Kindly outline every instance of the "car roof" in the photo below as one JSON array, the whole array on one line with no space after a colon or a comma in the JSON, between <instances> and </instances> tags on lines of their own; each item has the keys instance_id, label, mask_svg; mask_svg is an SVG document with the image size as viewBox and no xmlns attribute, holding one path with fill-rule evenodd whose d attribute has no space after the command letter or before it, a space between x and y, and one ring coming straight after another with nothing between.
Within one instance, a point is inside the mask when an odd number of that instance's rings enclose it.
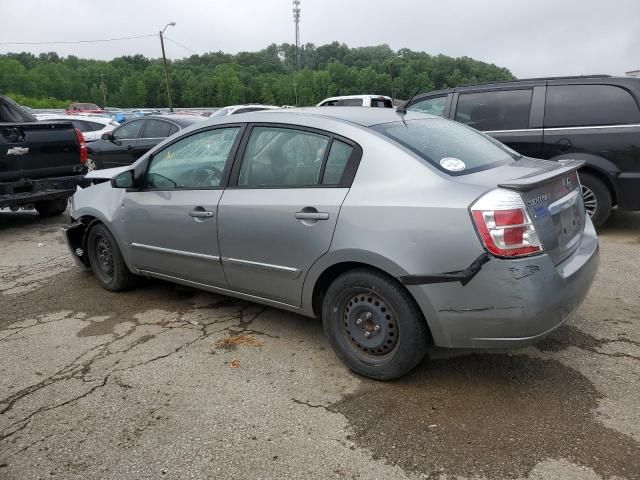
<instances>
[{"instance_id":1,"label":"car roof","mask_svg":"<svg viewBox=\"0 0 640 480\"><path fill-rule=\"evenodd\" d=\"M204 120L207 118L205 117L194 115L186 115L170 114L165 115L151 115L139 118L140 120L145 119L149 119L168 120L173 122L177 124L182 127L185 127Z\"/></svg>"},{"instance_id":2,"label":"car roof","mask_svg":"<svg viewBox=\"0 0 640 480\"><path fill-rule=\"evenodd\" d=\"M442 118L433 115L410 111L402 115L394 109L386 108L340 107L306 107L304 108L296 108L272 110L264 110L223 117L218 117L206 120L211 123L258 122L290 122L296 124L306 116L313 116L333 119L366 127L386 123L429 118L436 119Z\"/></svg>"},{"instance_id":3,"label":"car roof","mask_svg":"<svg viewBox=\"0 0 640 480\"><path fill-rule=\"evenodd\" d=\"M322 102L334 100L351 99L359 99L378 98L391 99L391 97L383 95L365 94L361 94L363 95L352 95L338 96L325 98L325 99L320 102Z\"/></svg>"},{"instance_id":4,"label":"car roof","mask_svg":"<svg viewBox=\"0 0 640 480\"><path fill-rule=\"evenodd\" d=\"M91 121L108 125L113 121L110 117L100 116L75 115L53 114L38 114L43 115L43 119L50 120L68 120Z\"/></svg>"},{"instance_id":5,"label":"car roof","mask_svg":"<svg viewBox=\"0 0 640 480\"><path fill-rule=\"evenodd\" d=\"M420 94L411 99L410 105L426 98L456 92L463 92L473 90L511 89L518 86L523 87L528 87L550 85L587 84L607 84L628 86L636 89L640 88L640 79L635 77L625 77L605 75L585 75L581 76L568 76L546 77L530 78L511 80L487 82L474 84L467 84L456 87L426 92Z\"/></svg>"}]
</instances>

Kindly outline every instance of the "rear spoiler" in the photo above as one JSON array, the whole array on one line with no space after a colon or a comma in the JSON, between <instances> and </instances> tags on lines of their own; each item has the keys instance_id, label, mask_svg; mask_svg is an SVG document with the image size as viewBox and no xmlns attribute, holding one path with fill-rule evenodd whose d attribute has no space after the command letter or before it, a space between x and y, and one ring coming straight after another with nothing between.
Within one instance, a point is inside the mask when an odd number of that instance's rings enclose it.
<instances>
[{"instance_id":1,"label":"rear spoiler","mask_svg":"<svg viewBox=\"0 0 640 480\"><path fill-rule=\"evenodd\" d=\"M547 162L554 164L549 168L527 176L512 180L506 183L502 183L498 185L499 187L518 191L525 191L533 189L550 182L560 177L571 173L582 167L586 162L582 160L562 160L555 162Z\"/></svg>"}]
</instances>

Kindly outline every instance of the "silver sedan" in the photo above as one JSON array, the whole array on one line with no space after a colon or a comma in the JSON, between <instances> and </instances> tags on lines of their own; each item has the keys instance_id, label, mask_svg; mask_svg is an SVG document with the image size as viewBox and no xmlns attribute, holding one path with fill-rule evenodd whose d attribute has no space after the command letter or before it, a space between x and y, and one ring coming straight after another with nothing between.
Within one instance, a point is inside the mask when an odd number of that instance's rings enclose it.
<instances>
[{"instance_id":1,"label":"silver sedan","mask_svg":"<svg viewBox=\"0 0 640 480\"><path fill-rule=\"evenodd\" d=\"M408 372L422 360L429 344L451 348L511 347L529 344L554 330L569 318L585 298L598 266L598 240L583 205L577 173L580 161L553 162L524 158L496 141L461 124L416 112L342 107L263 111L213 119L183 130L160 144L130 166L93 172L94 185L76 193L72 200L72 225L64 231L77 265L91 269L103 288L115 291L131 288L137 276L154 277L321 318L326 333L337 355L355 372L376 379L394 379Z\"/></svg>"}]
</instances>

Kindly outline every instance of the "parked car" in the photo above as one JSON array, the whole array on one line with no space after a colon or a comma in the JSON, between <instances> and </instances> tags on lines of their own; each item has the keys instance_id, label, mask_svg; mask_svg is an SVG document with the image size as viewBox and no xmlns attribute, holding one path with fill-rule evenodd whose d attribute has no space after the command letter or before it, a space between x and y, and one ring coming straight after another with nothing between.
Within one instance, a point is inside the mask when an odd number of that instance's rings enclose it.
<instances>
[{"instance_id":1,"label":"parked car","mask_svg":"<svg viewBox=\"0 0 640 480\"><path fill-rule=\"evenodd\" d=\"M220 117L263 110L269 110L278 109L281 107L269 105L255 104L246 104L244 105L234 105L225 107L218 110L214 112L209 115L210 118Z\"/></svg>"},{"instance_id":2,"label":"parked car","mask_svg":"<svg viewBox=\"0 0 640 480\"><path fill-rule=\"evenodd\" d=\"M86 113L105 113L105 111L95 104L91 103L71 103L64 112L69 115L74 115Z\"/></svg>"},{"instance_id":3,"label":"parked car","mask_svg":"<svg viewBox=\"0 0 640 480\"><path fill-rule=\"evenodd\" d=\"M129 165L161 141L186 127L206 119L198 116L164 115L160 116L148 116L130 120L111 131L102 135L100 139L88 145L88 155L87 164L89 171L98 169Z\"/></svg>"},{"instance_id":4,"label":"parked car","mask_svg":"<svg viewBox=\"0 0 640 480\"><path fill-rule=\"evenodd\" d=\"M598 266L598 243L594 227L585 213L576 172L581 161L549 162L524 157L463 124L416 112L401 114L392 109L314 108L295 110L262 111L200 122L158 145L131 166L88 173L90 179L110 179L76 193L72 201L73 224L64 232L72 254L82 268L91 268L100 285L115 292L131 287L136 275L159 278L320 318L336 354L354 371L373 378L392 379L407 373L424 357L429 341L440 347L508 347L526 345L550 333L569 318L585 298Z\"/></svg>"},{"instance_id":5,"label":"parked car","mask_svg":"<svg viewBox=\"0 0 640 480\"><path fill-rule=\"evenodd\" d=\"M47 121L62 120L71 122L74 127L81 131L86 142L92 142L101 138L103 134L110 132L120 125L119 123L107 117L94 117L74 115L53 115L45 117Z\"/></svg>"},{"instance_id":6,"label":"parked car","mask_svg":"<svg viewBox=\"0 0 640 480\"><path fill-rule=\"evenodd\" d=\"M130 115L137 118L138 117L142 117L152 115L158 115L161 113L160 110L154 109L134 109L129 112Z\"/></svg>"},{"instance_id":7,"label":"parked car","mask_svg":"<svg viewBox=\"0 0 640 480\"><path fill-rule=\"evenodd\" d=\"M573 159L583 160L585 164L580 170L580 179L586 208L596 227L604 224L613 206L626 210L640 210L640 107L640 79L627 77L597 76L547 78L493 83L461 87L422 94L407 104L407 109L438 115L464 123L488 134L524 155L552 160Z\"/></svg>"},{"instance_id":8,"label":"parked car","mask_svg":"<svg viewBox=\"0 0 640 480\"><path fill-rule=\"evenodd\" d=\"M323 106L357 106L366 107L389 108L393 108L393 103L391 97L378 95L352 95L348 96L343 96L331 97L324 100L317 104L318 107Z\"/></svg>"},{"instance_id":9,"label":"parked car","mask_svg":"<svg viewBox=\"0 0 640 480\"><path fill-rule=\"evenodd\" d=\"M35 208L40 215L47 216L60 214L66 210L69 197L75 192L77 186L89 185L85 179L87 152L83 134L68 121L39 121L8 97L0 95L0 208L23 209Z\"/></svg>"}]
</instances>

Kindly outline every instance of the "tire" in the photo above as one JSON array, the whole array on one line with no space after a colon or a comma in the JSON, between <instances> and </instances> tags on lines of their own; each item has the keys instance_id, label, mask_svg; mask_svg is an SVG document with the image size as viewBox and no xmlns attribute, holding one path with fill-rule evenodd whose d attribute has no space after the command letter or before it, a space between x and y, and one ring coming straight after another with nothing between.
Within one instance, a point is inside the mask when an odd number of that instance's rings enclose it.
<instances>
[{"instance_id":1,"label":"tire","mask_svg":"<svg viewBox=\"0 0 640 480\"><path fill-rule=\"evenodd\" d=\"M89 172L91 171L98 170L102 168L102 163L92 155L88 155L86 164Z\"/></svg>"},{"instance_id":2,"label":"tire","mask_svg":"<svg viewBox=\"0 0 640 480\"><path fill-rule=\"evenodd\" d=\"M582 188L583 199L585 203L585 207L595 227L601 227L607 220L610 214L612 206L612 198L611 193L606 185L597 177L589 173L584 173L580 172L579 177Z\"/></svg>"},{"instance_id":3,"label":"tire","mask_svg":"<svg viewBox=\"0 0 640 480\"><path fill-rule=\"evenodd\" d=\"M69 198L65 197L54 200L43 201L35 202L34 206L36 210L41 216L46 217L54 216L62 214L67 208Z\"/></svg>"},{"instance_id":4,"label":"tire","mask_svg":"<svg viewBox=\"0 0 640 480\"><path fill-rule=\"evenodd\" d=\"M425 356L430 338L428 327L418 306L406 290L395 280L380 272L370 269L353 269L337 277L329 287L323 300L322 317L325 332L336 354L350 369L359 374L377 380L390 380L403 376L413 369Z\"/></svg>"},{"instance_id":5,"label":"tire","mask_svg":"<svg viewBox=\"0 0 640 480\"><path fill-rule=\"evenodd\" d=\"M129 270L125 262L115 239L111 233L104 224L99 223L92 227L88 232L87 243L88 256L93 274L98 280L101 286L106 289L112 291L122 291L131 288L135 282L135 276Z\"/></svg>"}]
</instances>

